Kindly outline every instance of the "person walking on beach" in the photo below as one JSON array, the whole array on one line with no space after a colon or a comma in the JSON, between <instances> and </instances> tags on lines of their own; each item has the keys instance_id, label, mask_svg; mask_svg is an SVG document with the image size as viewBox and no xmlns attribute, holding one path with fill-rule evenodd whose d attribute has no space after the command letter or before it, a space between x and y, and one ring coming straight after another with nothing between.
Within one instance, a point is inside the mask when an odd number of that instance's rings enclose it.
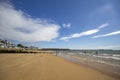
<instances>
[{"instance_id":1,"label":"person walking on beach","mask_svg":"<svg viewBox=\"0 0 120 80\"><path fill-rule=\"evenodd\" d=\"M57 55L57 50L56 52L56 57Z\"/></svg>"}]
</instances>

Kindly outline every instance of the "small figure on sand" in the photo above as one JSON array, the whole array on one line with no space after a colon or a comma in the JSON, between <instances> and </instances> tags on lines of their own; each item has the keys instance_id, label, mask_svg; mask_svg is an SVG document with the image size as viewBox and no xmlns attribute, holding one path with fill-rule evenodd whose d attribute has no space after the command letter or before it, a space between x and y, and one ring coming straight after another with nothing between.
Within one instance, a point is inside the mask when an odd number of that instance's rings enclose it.
<instances>
[{"instance_id":1,"label":"small figure on sand","mask_svg":"<svg viewBox=\"0 0 120 80\"><path fill-rule=\"evenodd\" d=\"M56 50L56 55L57 57L57 53L58 53Z\"/></svg>"}]
</instances>

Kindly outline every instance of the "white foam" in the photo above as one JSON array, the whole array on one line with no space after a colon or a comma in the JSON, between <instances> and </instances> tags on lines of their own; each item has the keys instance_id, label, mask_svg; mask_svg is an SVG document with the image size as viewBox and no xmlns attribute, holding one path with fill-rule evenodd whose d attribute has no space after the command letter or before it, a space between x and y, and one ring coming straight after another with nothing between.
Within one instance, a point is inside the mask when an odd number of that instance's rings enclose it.
<instances>
[{"instance_id":1,"label":"white foam","mask_svg":"<svg viewBox=\"0 0 120 80\"><path fill-rule=\"evenodd\" d=\"M120 67L120 65L118 64L114 64L103 61L100 60L96 61L96 62L105 64L113 66L117 66Z\"/></svg>"},{"instance_id":2,"label":"white foam","mask_svg":"<svg viewBox=\"0 0 120 80\"><path fill-rule=\"evenodd\" d=\"M120 54L113 54L113 56L120 57Z\"/></svg>"},{"instance_id":3,"label":"white foam","mask_svg":"<svg viewBox=\"0 0 120 80\"><path fill-rule=\"evenodd\" d=\"M92 55L95 57L105 58L110 59L120 60L120 57L116 56L117 55L111 56L107 55L109 56L97 55Z\"/></svg>"}]
</instances>

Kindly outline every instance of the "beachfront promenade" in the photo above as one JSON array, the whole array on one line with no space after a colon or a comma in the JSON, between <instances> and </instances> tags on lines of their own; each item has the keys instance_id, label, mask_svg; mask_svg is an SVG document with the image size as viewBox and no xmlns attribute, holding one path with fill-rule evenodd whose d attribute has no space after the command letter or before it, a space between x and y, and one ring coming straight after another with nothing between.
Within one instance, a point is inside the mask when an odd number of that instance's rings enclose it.
<instances>
[{"instance_id":1,"label":"beachfront promenade","mask_svg":"<svg viewBox=\"0 0 120 80\"><path fill-rule=\"evenodd\" d=\"M0 54L0 80L120 80L111 77L107 75L90 68L80 65L70 62L60 57L52 55L53 54L44 54L40 53L42 54Z\"/></svg>"}]
</instances>

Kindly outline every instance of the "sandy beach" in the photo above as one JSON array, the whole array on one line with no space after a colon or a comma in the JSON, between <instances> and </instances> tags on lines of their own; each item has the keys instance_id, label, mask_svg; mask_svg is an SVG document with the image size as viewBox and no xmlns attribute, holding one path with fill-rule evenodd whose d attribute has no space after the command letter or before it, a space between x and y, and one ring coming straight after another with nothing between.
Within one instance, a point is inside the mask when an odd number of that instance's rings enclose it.
<instances>
[{"instance_id":1,"label":"sandy beach","mask_svg":"<svg viewBox=\"0 0 120 80\"><path fill-rule=\"evenodd\" d=\"M60 57L52 55L53 54L0 54L0 80L120 80L118 79L117 79L107 75L108 74L103 74L103 73L93 69L77 64L70 62Z\"/></svg>"}]
</instances>

